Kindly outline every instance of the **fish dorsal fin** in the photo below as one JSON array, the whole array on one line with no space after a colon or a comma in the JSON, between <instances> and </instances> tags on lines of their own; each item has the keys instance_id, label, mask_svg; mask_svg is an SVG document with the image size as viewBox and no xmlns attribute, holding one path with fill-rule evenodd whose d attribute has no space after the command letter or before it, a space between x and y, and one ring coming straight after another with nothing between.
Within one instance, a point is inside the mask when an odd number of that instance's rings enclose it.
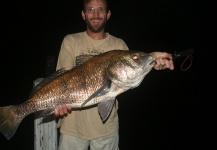
<instances>
[{"instance_id":1,"label":"fish dorsal fin","mask_svg":"<svg viewBox=\"0 0 217 150\"><path fill-rule=\"evenodd\" d=\"M69 70L65 70L61 69L59 70L58 70L49 76L45 78L43 78L45 79L41 78L42 79L44 79L34 87L31 92L29 97L31 98L37 91L52 80L62 74L68 71Z\"/></svg>"},{"instance_id":2,"label":"fish dorsal fin","mask_svg":"<svg viewBox=\"0 0 217 150\"><path fill-rule=\"evenodd\" d=\"M101 117L104 123L110 114L114 105L115 99L116 98L108 100L103 101L98 104L98 110Z\"/></svg>"},{"instance_id":3,"label":"fish dorsal fin","mask_svg":"<svg viewBox=\"0 0 217 150\"><path fill-rule=\"evenodd\" d=\"M107 80L107 82L105 82L105 84L100 88L96 91L86 100L85 101L81 106L82 107L93 98L99 96L103 95L109 92L109 90L111 86L111 80Z\"/></svg>"}]
</instances>

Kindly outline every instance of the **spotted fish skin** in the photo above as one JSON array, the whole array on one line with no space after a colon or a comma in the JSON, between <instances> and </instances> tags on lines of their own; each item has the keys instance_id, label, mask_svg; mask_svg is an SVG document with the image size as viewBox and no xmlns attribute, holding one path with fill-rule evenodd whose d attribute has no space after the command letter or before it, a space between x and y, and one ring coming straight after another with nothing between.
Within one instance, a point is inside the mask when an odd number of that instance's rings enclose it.
<instances>
[{"instance_id":1,"label":"spotted fish skin","mask_svg":"<svg viewBox=\"0 0 217 150\"><path fill-rule=\"evenodd\" d=\"M41 111L45 114L50 114L58 105L63 104L71 105L74 108L79 108L91 106L97 104L98 110L103 122L104 120L105 122L113 107L116 97L120 94L130 89L132 89L140 85L144 78L152 69L155 63L152 57L147 53L141 51L131 50L113 50L92 57L82 64L73 68L70 70L59 70L50 76L46 78L33 89L30 95L30 98L20 105L13 105L0 107L0 131L8 140L12 138L23 118L29 115L29 114Z\"/></svg>"}]
</instances>

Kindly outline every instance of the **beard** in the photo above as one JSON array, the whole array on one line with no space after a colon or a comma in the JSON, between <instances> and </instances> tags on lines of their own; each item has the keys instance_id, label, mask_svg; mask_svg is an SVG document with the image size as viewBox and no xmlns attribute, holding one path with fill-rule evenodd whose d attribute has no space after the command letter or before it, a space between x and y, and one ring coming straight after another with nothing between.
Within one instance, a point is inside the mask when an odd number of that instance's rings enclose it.
<instances>
[{"instance_id":1,"label":"beard","mask_svg":"<svg viewBox=\"0 0 217 150\"><path fill-rule=\"evenodd\" d=\"M97 26L99 25L92 26L89 20L88 19L85 20L86 23L88 27L92 32L97 33L103 30L105 27L107 20L107 16L103 21L101 25ZM91 20L96 19L97 20L101 20L101 18L94 18L90 19Z\"/></svg>"}]
</instances>

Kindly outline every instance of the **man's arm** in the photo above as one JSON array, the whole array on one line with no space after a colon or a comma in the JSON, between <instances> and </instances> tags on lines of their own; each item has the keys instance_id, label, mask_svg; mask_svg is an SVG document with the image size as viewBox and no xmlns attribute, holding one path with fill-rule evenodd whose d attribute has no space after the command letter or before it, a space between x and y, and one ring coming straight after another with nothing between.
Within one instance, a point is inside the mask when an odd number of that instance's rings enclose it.
<instances>
[{"instance_id":1,"label":"man's arm","mask_svg":"<svg viewBox=\"0 0 217 150\"><path fill-rule=\"evenodd\" d=\"M72 51L74 43L74 39L69 35L65 36L61 45L61 47L58 58L56 70L62 69L67 70L73 68L71 67L75 66L75 58L74 51ZM64 104L60 105L54 111L54 115L56 116L60 116L62 117L66 115L70 112L71 112L71 106L68 106Z\"/></svg>"}]
</instances>

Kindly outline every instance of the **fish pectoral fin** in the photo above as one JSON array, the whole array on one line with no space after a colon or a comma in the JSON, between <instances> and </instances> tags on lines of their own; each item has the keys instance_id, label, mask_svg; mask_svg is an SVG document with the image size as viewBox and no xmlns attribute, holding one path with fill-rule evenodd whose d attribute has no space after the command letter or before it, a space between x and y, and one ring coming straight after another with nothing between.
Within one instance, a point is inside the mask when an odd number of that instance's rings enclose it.
<instances>
[{"instance_id":1,"label":"fish pectoral fin","mask_svg":"<svg viewBox=\"0 0 217 150\"><path fill-rule=\"evenodd\" d=\"M106 81L104 85L96 91L86 100L85 101L81 106L82 107L93 98L99 96L101 96L109 92L109 90L111 86L111 80L107 80L109 81Z\"/></svg>"},{"instance_id":2,"label":"fish pectoral fin","mask_svg":"<svg viewBox=\"0 0 217 150\"><path fill-rule=\"evenodd\" d=\"M106 122L106 120L110 114L114 105L115 101L115 98L113 99L103 101L98 104L98 110L101 117L104 123L105 120Z\"/></svg>"},{"instance_id":3,"label":"fish pectoral fin","mask_svg":"<svg viewBox=\"0 0 217 150\"><path fill-rule=\"evenodd\" d=\"M37 116L38 118L42 117L46 117L53 114L54 112L54 110L52 109L45 109L47 110L43 110L36 113L38 113Z\"/></svg>"}]
</instances>

